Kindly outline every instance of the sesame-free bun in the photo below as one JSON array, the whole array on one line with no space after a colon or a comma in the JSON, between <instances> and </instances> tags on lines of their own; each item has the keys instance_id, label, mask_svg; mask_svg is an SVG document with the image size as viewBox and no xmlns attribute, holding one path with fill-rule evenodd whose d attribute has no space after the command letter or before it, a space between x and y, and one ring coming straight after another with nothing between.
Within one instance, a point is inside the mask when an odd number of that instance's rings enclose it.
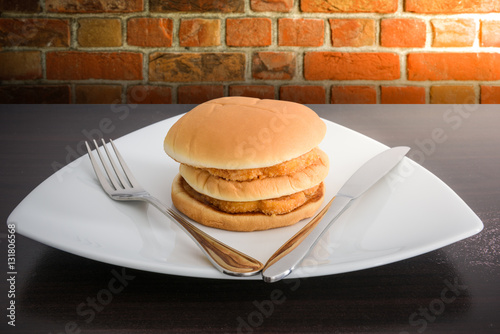
<instances>
[{"instance_id":1,"label":"sesame-free bun","mask_svg":"<svg viewBox=\"0 0 500 334\"><path fill-rule=\"evenodd\" d=\"M310 165L303 169L290 175L284 175L276 177L271 177L247 181L235 181L227 180L211 175L207 170L196 168L183 164L180 165L179 170L180 174L191 187L198 192L202 193L214 198L227 201L250 201L275 198L288 195L311 188L321 183L327 176L329 169L329 163L328 156L321 149L315 148L319 158L315 164Z\"/></svg>"},{"instance_id":2,"label":"sesame-free bun","mask_svg":"<svg viewBox=\"0 0 500 334\"><path fill-rule=\"evenodd\" d=\"M209 101L199 105L181 117L170 129L164 141L164 148L167 154L175 160L181 163L196 167L227 169L241 169L256 168L272 166L297 157L308 152L319 145L326 133L326 125L314 111L304 105L292 102L242 97L226 97Z\"/></svg>"},{"instance_id":3,"label":"sesame-free bun","mask_svg":"<svg viewBox=\"0 0 500 334\"><path fill-rule=\"evenodd\" d=\"M233 231L253 231L264 230L292 225L303 219L312 217L319 208L324 198L324 184L320 185L319 193L317 197L310 200L303 205L288 213L280 215L267 215L259 213L254 213L232 214L220 211L215 209L210 206L196 200L187 193L182 184L182 176L179 174L173 179L172 190L172 200L175 207L180 211L193 220L210 227Z\"/></svg>"},{"instance_id":4,"label":"sesame-free bun","mask_svg":"<svg viewBox=\"0 0 500 334\"><path fill-rule=\"evenodd\" d=\"M324 200L324 181L329 171L329 158L318 146L326 134L326 125L315 112L303 105L291 102L241 97L227 97L209 101L199 105L178 119L168 132L164 141L165 152L180 164L179 171L172 184L171 195L175 207L190 218L204 225L232 231L248 231L265 230L294 224L303 219L313 216Z\"/></svg>"}]
</instances>

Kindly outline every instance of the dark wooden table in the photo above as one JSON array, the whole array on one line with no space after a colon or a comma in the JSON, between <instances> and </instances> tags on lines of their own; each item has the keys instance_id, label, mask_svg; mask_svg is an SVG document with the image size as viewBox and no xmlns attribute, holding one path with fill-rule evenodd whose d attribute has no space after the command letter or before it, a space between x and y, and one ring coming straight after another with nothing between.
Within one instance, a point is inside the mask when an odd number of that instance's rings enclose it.
<instances>
[{"instance_id":1,"label":"dark wooden table","mask_svg":"<svg viewBox=\"0 0 500 334\"><path fill-rule=\"evenodd\" d=\"M338 275L285 281L269 284L259 281L217 280L170 276L125 268L78 257L16 234L15 327L9 326L8 294L10 287L7 281L7 230L5 224L1 225L0 237L1 261L0 271L1 329L8 333L232 333L342 333L346 332L395 333L500 333L500 106L433 106L363 106L317 105L312 107L323 117L348 127L390 146L405 145L421 151L422 142L432 138L433 129L441 128L447 137L422 156L420 163L454 189L484 222L484 230L478 235L420 256L380 267ZM0 107L1 167L1 217L4 222L17 204L60 165L64 165L81 153L77 150L86 134L99 130L102 119L109 118L113 126L107 137L116 138L132 131L190 109L189 105L141 106L132 105L72 106L2 106ZM109 295L110 283L120 277L124 287ZM281 298L273 303L271 298L281 292Z\"/></svg>"}]
</instances>

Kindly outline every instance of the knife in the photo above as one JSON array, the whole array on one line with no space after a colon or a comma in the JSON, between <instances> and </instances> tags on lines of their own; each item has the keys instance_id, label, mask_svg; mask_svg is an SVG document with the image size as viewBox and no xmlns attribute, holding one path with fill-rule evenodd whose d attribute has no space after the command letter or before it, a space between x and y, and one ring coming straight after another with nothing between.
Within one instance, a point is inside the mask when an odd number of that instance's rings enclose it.
<instances>
[{"instance_id":1,"label":"knife","mask_svg":"<svg viewBox=\"0 0 500 334\"><path fill-rule=\"evenodd\" d=\"M278 281L290 274L302 261L305 257L315 245L324 233L343 212L348 208L352 201L360 196L397 165L410 149L409 147L401 146L386 150L367 161L352 175L335 196L330 201L313 219L291 238L273 254L264 267L262 274L264 281L270 283Z\"/></svg>"}]
</instances>

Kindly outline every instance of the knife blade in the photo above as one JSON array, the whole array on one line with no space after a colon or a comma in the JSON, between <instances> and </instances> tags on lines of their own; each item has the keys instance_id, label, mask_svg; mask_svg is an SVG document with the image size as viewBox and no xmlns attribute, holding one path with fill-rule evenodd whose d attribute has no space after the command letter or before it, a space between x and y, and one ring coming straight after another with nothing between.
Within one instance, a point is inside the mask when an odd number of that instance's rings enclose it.
<instances>
[{"instance_id":1,"label":"knife blade","mask_svg":"<svg viewBox=\"0 0 500 334\"><path fill-rule=\"evenodd\" d=\"M396 166L400 161L407 154L410 149L409 147L402 146L389 149L384 151L365 162L348 180L341 188L337 194L313 219L291 238L273 254L264 267L262 271L262 276L265 281L270 283L278 281L289 275L303 260L325 232L348 207L352 202L370 188Z\"/></svg>"}]
</instances>

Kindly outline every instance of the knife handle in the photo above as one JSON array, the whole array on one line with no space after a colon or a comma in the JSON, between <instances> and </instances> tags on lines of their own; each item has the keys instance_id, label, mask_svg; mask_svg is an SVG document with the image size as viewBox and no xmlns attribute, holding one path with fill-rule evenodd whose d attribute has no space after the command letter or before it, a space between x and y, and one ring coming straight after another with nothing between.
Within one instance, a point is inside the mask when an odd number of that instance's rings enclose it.
<instances>
[{"instance_id":1,"label":"knife handle","mask_svg":"<svg viewBox=\"0 0 500 334\"><path fill-rule=\"evenodd\" d=\"M350 204L352 198L339 195L331 200L313 219L284 244L273 254L264 267L262 274L264 281L270 283L278 281L289 275L302 261L308 254L324 233L332 224L336 219Z\"/></svg>"}]
</instances>

